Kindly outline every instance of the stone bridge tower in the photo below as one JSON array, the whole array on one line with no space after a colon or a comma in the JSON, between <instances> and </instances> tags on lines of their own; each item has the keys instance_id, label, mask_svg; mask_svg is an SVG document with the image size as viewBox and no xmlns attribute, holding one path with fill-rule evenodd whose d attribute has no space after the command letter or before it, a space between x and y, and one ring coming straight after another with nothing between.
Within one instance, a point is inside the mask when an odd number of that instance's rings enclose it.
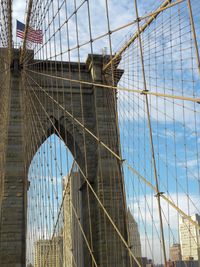
<instances>
[{"instance_id":1,"label":"stone bridge tower","mask_svg":"<svg viewBox=\"0 0 200 267\"><path fill-rule=\"evenodd\" d=\"M13 50L13 62L10 73L10 82L1 92L0 107L1 126L5 128L1 131L0 152L0 244L0 267L24 267L26 250L26 223L28 178L28 169L32 159L37 150L41 145L55 130L52 126L52 121L57 131L64 141L71 152L76 162L87 176L93 189L102 202L123 236L127 240L126 213L123 191L123 177L121 167L121 162L99 143L87 132L83 134L84 128L74 121L74 117L119 155L119 141L116 111L117 107L115 90L95 87L91 84L82 84L82 101L80 94L79 83L68 80L44 79L38 74L29 71L29 74L33 79L29 79L29 87L24 88L24 82L22 73L29 70L20 68L19 61L19 50ZM87 187L84 177L80 174L79 178L74 185L73 191L81 196L81 222L87 237L92 239L94 256L99 267L116 267L129 266L129 260L124 245L102 210L94 195L90 192L89 197L86 193ZM89 55L86 62L80 64L76 63L43 61L37 63L37 71L50 75L54 74L75 80L79 79L79 69L82 81L95 82L101 84L111 84L111 76L102 74L103 57L99 55ZM82 242L83 261L79 263L79 267L93 266L86 244ZM30 149L32 137L29 132L33 118L35 126L35 132L34 141L37 145L34 151ZM88 214L88 196L90 202L90 208L92 224L92 237L90 237ZM118 78L115 82L116 85L124 71L118 70ZM31 115L23 103L28 103L31 107ZM54 99L67 110L61 109L53 100ZM32 63L37 62L32 58ZM66 110L72 115L67 114Z\"/></svg>"}]
</instances>

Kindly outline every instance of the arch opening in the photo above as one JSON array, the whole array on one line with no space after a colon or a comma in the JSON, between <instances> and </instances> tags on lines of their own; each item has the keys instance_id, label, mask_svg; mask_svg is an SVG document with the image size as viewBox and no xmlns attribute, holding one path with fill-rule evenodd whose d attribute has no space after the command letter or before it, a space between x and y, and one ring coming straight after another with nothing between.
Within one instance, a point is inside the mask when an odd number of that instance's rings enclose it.
<instances>
[{"instance_id":1,"label":"arch opening","mask_svg":"<svg viewBox=\"0 0 200 267\"><path fill-rule=\"evenodd\" d=\"M61 255L63 252L63 241L62 237L63 233L63 196L65 193L66 182L70 172L74 158L64 142L55 134L51 134L41 145L35 154L30 164L28 174L27 210L27 216L26 259L27 265L34 266L45 266L45 261L53 261L56 266L60 266L59 263L62 257L54 257L55 251L56 250L60 250Z\"/></svg>"}]
</instances>

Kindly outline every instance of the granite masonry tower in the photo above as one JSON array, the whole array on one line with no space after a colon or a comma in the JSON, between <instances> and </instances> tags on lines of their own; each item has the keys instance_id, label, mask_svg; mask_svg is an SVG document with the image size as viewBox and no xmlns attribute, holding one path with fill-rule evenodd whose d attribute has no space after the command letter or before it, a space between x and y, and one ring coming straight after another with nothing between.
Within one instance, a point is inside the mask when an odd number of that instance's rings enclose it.
<instances>
[{"instance_id":1,"label":"granite masonry tower","mask_svg":"<svg viewBox=\"0 0 200 267\"><path fill-rule=\"evenodd\" d=\"M35 95L30 91L29 95L36 109L40 114L40 121L36 122L37 134L37 146L34 151L27 153L31 141L28 133L30 125L30 114L26 113L25 103L28 97L23 86L23 72L27 71L19 65L20 50L13 49L13 60L8 74L9 78L2 87L0 101L0 119L1 125L0 158L0 267L25 267L26 245L26 216L27 210L28 170L32 159L37 150L45 140L53 131L52 126L41 109L36 97L37 96L42 104L47 100L41 92L34 84L30 85L34 88ZM123 194L123 177L121 167L121 162L90 135L86 133L84 147L83 129L73 122L73 118L68 117L63 111L53 112L50 100L44 104L48 107L48 112L62 137L65 141L75 160L84 171L86 160L88 179L99 199L104 199L104 206L127 241L126 212ZM119 140L117 116L116 91L86 84L82 88L84 125L96 135L117 154L119 154ZM90 202L93 237L93 253L99 267L116 267L129 266L129 258L124 245L108 219L105 226L105 216L94 195L90 193ZM62 72L67 78L69 75L69 67L73 75L71 79L77 80L80 69L83 80L104 84L111 84L111 75L102 73L103 59L102 55L89 55L86 62L81 64L79 70L77 63L43 61L38 66L40 72L61 74L61 64ZM70 108L74 107L74 117L81 119L79 83L61 82L56 85L55 95L61 104ZM88 222L88 216L86 184L84 179L80 173L79 187L75 184L73 190L78 191L81 196L81 221L85 232L89 237ZM78 267L89 267L93 266L86 244L82 242L82 247L84 258ZM33 74L35 80L47 90L51 90L51 95L54 95L54 85L46 80L44 86L41 76ZM114 81L117 84L123 72L118 69L118 79ZM73 91L73 103L71 102L69 86ZM84 159L84 151L86 145L87 157ZM34 62L33 56L29 56L30 60ZM115 242L115 250L113 250L113 242ZM45 136L42 128L47 132ZM111 196L113 191L115 197ZM110 173L112 168L112 178Z\"/></svg>"}]
</instances>

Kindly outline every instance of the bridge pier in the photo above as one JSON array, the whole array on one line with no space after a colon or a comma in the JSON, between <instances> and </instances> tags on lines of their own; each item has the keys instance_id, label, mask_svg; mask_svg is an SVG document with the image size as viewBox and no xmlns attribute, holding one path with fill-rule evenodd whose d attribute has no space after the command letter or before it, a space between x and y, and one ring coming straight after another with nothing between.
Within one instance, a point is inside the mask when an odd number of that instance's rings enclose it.
<instances>
[{"instance_id":1,"label":"bridge pier","mask_svg":"<svg viewBox=\"0 0 200 267\"><path fill-rule=\"evenodd\" d=\"M26 197L25 186L27 176L25 172L24 158L23 137L23 118L21 98L21 92L20 73L16 66L11 68L10 88L7 88L9 95L7 101L10 101L7 105L7 115L5 118L4 126L8 129L1 129L6 131L7 138L4 150L0 149L1 158L4 158L4 162L1 166L0 175L1 188L0 197L0 207L1 211L0 216L0 267L25 267L25 233L26 229L25 224L26 213L25 202ZM15 51L14 58L16 64L19 56L18 51ZM0 103L1 107L6 103Z\"/></svg>"},{"instance_id":2,"label":"bridge pier","mask_svg":"<svg viewBox=\"0 0 200 267\"><path fill-rule=\"evenodd\" d=\"M14 68L11 72L10 99L7 133L7 145L4 153L1 149L1 156L5 157L4 167L1 171L1 191L0 206L1 210L0 233L0 267L25 267L25 247L27 191L27 176L28 169L35 152L30 154L29 148L31 143L31 138L28 132L31 126L31 118L23 104L31 97L34 108L30 109L39 113L41 122L36 125L38 136L36 151L47 137L54 133L54 129L41 108L36 96L37 95L41 102L46 108L49 115L55 123L56 127L78 164L85 174L87 169L87 177L93 189L123 236L127 240L126 212L123 191L123 177L120 161L98 142L87 132L83 138L83 129L54 104L54 108L51 100L32 82L31 86L34 90L34 94L30 87L28 96L21 87L21 75L20 70L16 68L19 57L19 51L15 49L14 54L15 61ZM50 92L53 97L80 121L84 118L84 125L117 154L119 154L119 144L116 95L115 90L87 85L82 85L82 96L80 92L79 84L60 80L55 83L53 79L45 78L44 82L39 72L51 73L55 72L58 76L63 72L66 77L77 79L80 67L82 81L111 84L111 77L102 73L103 59L101 55L94 55L93 57L89 56L86 63L82 63L79 67L77 63L40 61L37 68L38 73L32 74L34 79L46 92ZM91 191L87 195L87 188L84 177L80 176L72 190L76 193L81 195L81 206L76 208L81 209L81 222L87 237L92 243L94 256L99 267L130 267L128 254L123 243ZM78 267L93 267L92 260L85 242L81 241L83 261L78 263ZM89 223L88 196L90 204L91 229L89 229ZM42 133L45 127L47 134ZM118 69L118 74L124 73ZM120 74L115 83L120 79ZM84 161L85 151L87 156ZM83 107L81 107L81 96ZM77 189L77 184L81 185ZM90 231L92 229L92 237Z\"/></svg>"}]
</instances>

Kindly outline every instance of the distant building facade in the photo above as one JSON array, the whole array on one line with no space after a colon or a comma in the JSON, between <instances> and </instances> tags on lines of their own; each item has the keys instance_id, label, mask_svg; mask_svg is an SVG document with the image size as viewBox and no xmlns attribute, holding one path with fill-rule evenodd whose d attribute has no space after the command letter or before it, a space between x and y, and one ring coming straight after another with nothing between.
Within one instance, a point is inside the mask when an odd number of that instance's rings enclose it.
<instances>
[{"instance_id":1,"label":"distant building facade","mask_svg":"<svg viewBox=\"0 0 200 267\"><path fill-rule=\"evenodd\" d=\"M182 260L181 249L181 245L179 244L173 244L170 248L170 260L173 261L180 261Z\"/></svg>"},{"instance_id":2,"label":"distant building facade","mask_svg":"<svg viewBox=\"0 0 200 267\"><path fill-rule=\"evenodd\" d=\"M70 201L71 201L70 182L70 177L67 176L63 178L63 195L64 199L63 204L63 266L66 267L72 267L72 233L71 235L72 227L72 218Z\"/></svg>"},{"instance_id":3,"label":"distant building facade","mask_svg":"<svg viewBox=\"0 0 200 267\"><path fill-rule=\"evenodd\" d=\"M43 266L50 267L63 267L63 241L62 237L58 236L59 237L55 237L51 240L40 240L36 242L35 247L34 266L35 267L45 267Z\"/></svg>"},{"instance_id":4,"label":"distant building facade","mask_svg":"<svg viewBox=\"0 0 200 267\"><path fill-rule=\"evenodd\" d=\"M69 175L63 178L63 194L64 198L63 205L63 267L70 267L74 266L74 261L77 266L83 266L83 262L84 257L83 252L83 244L84 242L82 233L80 227L79 223L83 224L81 210L81 194L80 190L79 190L81 186L80 182L78 169L76 164L73 164ZM76 220L78 216L79 220Z\"/></svg>"},{"instance_id":5,"label":"distant building facade","mask_svg":"<svg viewBox=\"0 0 200 267\"><path fill-rule=\"evenodd\" d=\"M131 250L135 257L139 259L141 259L142 255L141 250L141 246L140 235L139 233L137 224L132 215L129 209L128 210L127 218L128 220L128 227L129 239Z\"/></svg>"},{"instance_id":6,"label":"distant building facade","mask_svg":"<svg viewBox=\"0 0 200 267\"><path fill-rule=\"evenodd\" d=\"M181 216L179 225L180 239L181 249L182 259L187 261L192 259L198 261L200 261L200 249L199 251L200 243L200 230L195 225L191 224L187 218L182 218ZM199 225L200 225L200 216L197 214L194 215L190 217L194 221Z\"/></svg>"},{"instance_id":7,"label":"distant building facade","mask_svg":"<svg viewBox=\"0 0 200 267\"><path fill-rule=\"evenodd\" d=\"M167 267L199 267L199 265L198 261L190 260L185 261L181 260L183 261L168 261L167 263Z\"/></svg>"},{"instance_id":8,"label":"distant building facade","mask_svg":"<svg viewBox=\"0 0 200 267\"><path fill-rule=\"evenodd\" d=\"M141 266L146 267L151 267L155 266L153 263L152 259L148 259L147 257L142 257L140 260ZM164 266L159 266L162 267Z\"/></svg>"}]
</instances>

